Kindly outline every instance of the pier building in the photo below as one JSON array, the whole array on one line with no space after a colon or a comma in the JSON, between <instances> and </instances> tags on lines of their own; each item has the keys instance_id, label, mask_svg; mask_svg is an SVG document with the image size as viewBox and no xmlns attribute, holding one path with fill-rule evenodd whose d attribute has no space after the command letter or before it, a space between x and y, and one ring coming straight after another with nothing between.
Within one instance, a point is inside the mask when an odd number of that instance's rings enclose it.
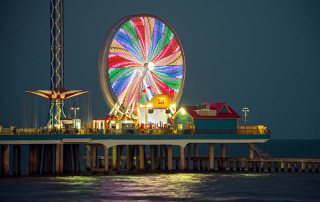
<instances>
[{"instance_id":1,"label":"pier building","mask_svg":"<svg viewBox=\"0 0 320 202\"><path fill-rule=\"evenodd\" d=\"M203 129L208 130L237 130L238 126L238 121L240 117L231 107L224 103L212 102L214 103L204 103L200 105L194 106L185 106L180 108L174 116L174 123L175 127L179 130L190 129L195 130L199 130Z\"/></svg>"}]
</instances>

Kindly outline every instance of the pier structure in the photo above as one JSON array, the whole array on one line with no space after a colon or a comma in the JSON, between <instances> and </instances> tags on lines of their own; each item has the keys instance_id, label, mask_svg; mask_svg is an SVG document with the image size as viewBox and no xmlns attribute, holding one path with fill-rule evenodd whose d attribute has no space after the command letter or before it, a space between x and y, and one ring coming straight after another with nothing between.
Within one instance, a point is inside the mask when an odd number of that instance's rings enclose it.
<instances>
[{"instance_id":1,"label":"pier structure","mask_svg":"<svg viewBox=\"0 0 320 202\"><path fill-rule=\"evenodd\" d=\"M178 135L101 135L0 135L1 155L1 176L17 176L21 175L21 147L29 148L29 157L28 162L29 166L29 175L80 175L84 165L88 174L111 174L131 172L143 173L146 172L312 172L316 173L319 172L320 159L284 158L272 158L263 156L256 151L254 144L264 143L269 140L270 134L259 135L213 134L200 134L194 135L190 134ZM227 155L227 149L226 144L244 144L248 145L248 157L231 157ZM207 143L208 147L207 155L203 156L199 156L199 146ZM81 156L79 149L80 145L85 145L86 151L86 155ZM219 144L221 149L220 156L215 156L215 149ZM85 164L81 165L82 159L85 159ZM179 151L176 155L173 151L175 149ZM191 151L191 147L194 152L192 156ZM124 150L126 150L126 154L123 156Z\"/></svg>"}]
</instances>

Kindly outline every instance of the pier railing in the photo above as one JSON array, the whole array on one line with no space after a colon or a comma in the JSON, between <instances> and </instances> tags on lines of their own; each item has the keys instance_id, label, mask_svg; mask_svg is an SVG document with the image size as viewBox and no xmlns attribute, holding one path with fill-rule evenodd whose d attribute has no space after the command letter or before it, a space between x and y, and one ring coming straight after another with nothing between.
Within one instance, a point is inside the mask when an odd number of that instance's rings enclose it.
<instances>
[{"instance_id":1,"label":"pier railing","mask_svg":"<svg viewBox=\"0 0 320 202\"><path fill-rule=\"evenodd\" d=\"M0 134L16 134L20 135L29 134L50 134L54 135L55 134L107 134L116 135L127 134L125 135L132 134L165 134L170 135L170 134L174 135L193 134L226 134L249 135L260 135L258 134L265 135L270 135L270 130L266 129L260 130L262 129L188 129L178 130L170 128L161 128L139 129L105 129L101 130L95 129L70 130L67 131L63 130L47 130L34 128L32 129L26 129L21 128L14 130L1 130Z\"/></svg>"},{"instance_id":2,"label":"pier railing","mask_svg":"<svg viewBox=\"0 0 320 202\"><path fill-rule=\"evenodd\" d=\"M270 134L270 130L268 129L261 130L257 129L192 129L176 130L167 128L161 129L163 128L157 128L155 129L114 129L98 130L94 130L90 131L93 133L106 134L175 134L179 135L184 134L231 134L246 135L250 134L254 135L265 134Z\"/></svg>"}]
</instances>

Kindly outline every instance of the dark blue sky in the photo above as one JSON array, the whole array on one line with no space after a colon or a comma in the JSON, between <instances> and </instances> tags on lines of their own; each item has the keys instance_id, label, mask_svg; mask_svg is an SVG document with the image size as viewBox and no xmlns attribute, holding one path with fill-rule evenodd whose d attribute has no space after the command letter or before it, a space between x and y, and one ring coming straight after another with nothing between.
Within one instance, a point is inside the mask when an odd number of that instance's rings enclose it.
<instances>
[{"instance_id":1,"label":"dark blue sky","mask_svg":"<svg viewBox=\"0 0 320 202\"><path fill-rule=\"evenodd\" d=\"M247 104L250 109L249 124L265 124L271 128L273 138L320 138L319 118L320 112L320 83L318 78L320 74L320 1L263 1L259 0L245 1L175 1L171 0L147 1L65 0L64 14L65 20L65 87L69 89L89 89L92 101L94 117L104 117L108 111L99 84L97 67L99 50L107 31L118 19L131 14L150 13L165 19L179 35L186 55L187 73L181 104L196 104L206 101L225 101L240 113L242 107ZM31 89L48 89L50 60L49 51L49 0L0 0L0 86L1 90L0 111L0 124L6 126L10 124L21 126L29 115L33 120L35 109L39 115L38 119L45 117L48 110L48 103L40 98L25 95L24 90ZM69 104L76 102L84 109L87 95L69 102Z\"/></svg>"}]
</instances>

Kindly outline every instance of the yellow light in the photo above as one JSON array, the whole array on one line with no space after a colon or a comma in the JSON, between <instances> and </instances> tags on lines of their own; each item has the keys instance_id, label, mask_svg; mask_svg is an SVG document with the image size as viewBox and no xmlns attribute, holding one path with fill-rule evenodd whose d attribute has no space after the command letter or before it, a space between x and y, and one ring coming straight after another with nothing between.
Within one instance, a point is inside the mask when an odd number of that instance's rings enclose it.
<instances>
[{"instance_id":1,"label":"yellow light","mask_svg":"<svg viewBox=\"0 0 320 202\"><path fill-rule=\"evenodd\" d=\"M140 104L139 108L140 107L141 108L145 106L141 104Z\"/></svg>"},{"instance_id":2,"label":"yellow light","mask_svg":"<svg viewBox=\"0 0 320 202\"><path fill-rule=\"evenodd\" d=\"M170 108L176 109L174 108L176 108L176 104L174 103L172 104L171 104Z\"/></svg>"},{"instance_id":3,"label":"yellow light","mask_svg":"<svg viewBox=\"0 0 320 202\"><path fill-rule=\"evenodd\" d=\"M152 108L153 107L152 103L148 103L147 106L148 108Z\"/></svg>"},{"instance_id":4,"label":"yellow light","mask_svg":"<svg viewBox=\"0 0 320 202\"><path fill-rule=\"evenodd\" d=\"M185 116L186 112L187 111L183 108L181 108L181 116Z\"/></svg>"}]
</instances>

